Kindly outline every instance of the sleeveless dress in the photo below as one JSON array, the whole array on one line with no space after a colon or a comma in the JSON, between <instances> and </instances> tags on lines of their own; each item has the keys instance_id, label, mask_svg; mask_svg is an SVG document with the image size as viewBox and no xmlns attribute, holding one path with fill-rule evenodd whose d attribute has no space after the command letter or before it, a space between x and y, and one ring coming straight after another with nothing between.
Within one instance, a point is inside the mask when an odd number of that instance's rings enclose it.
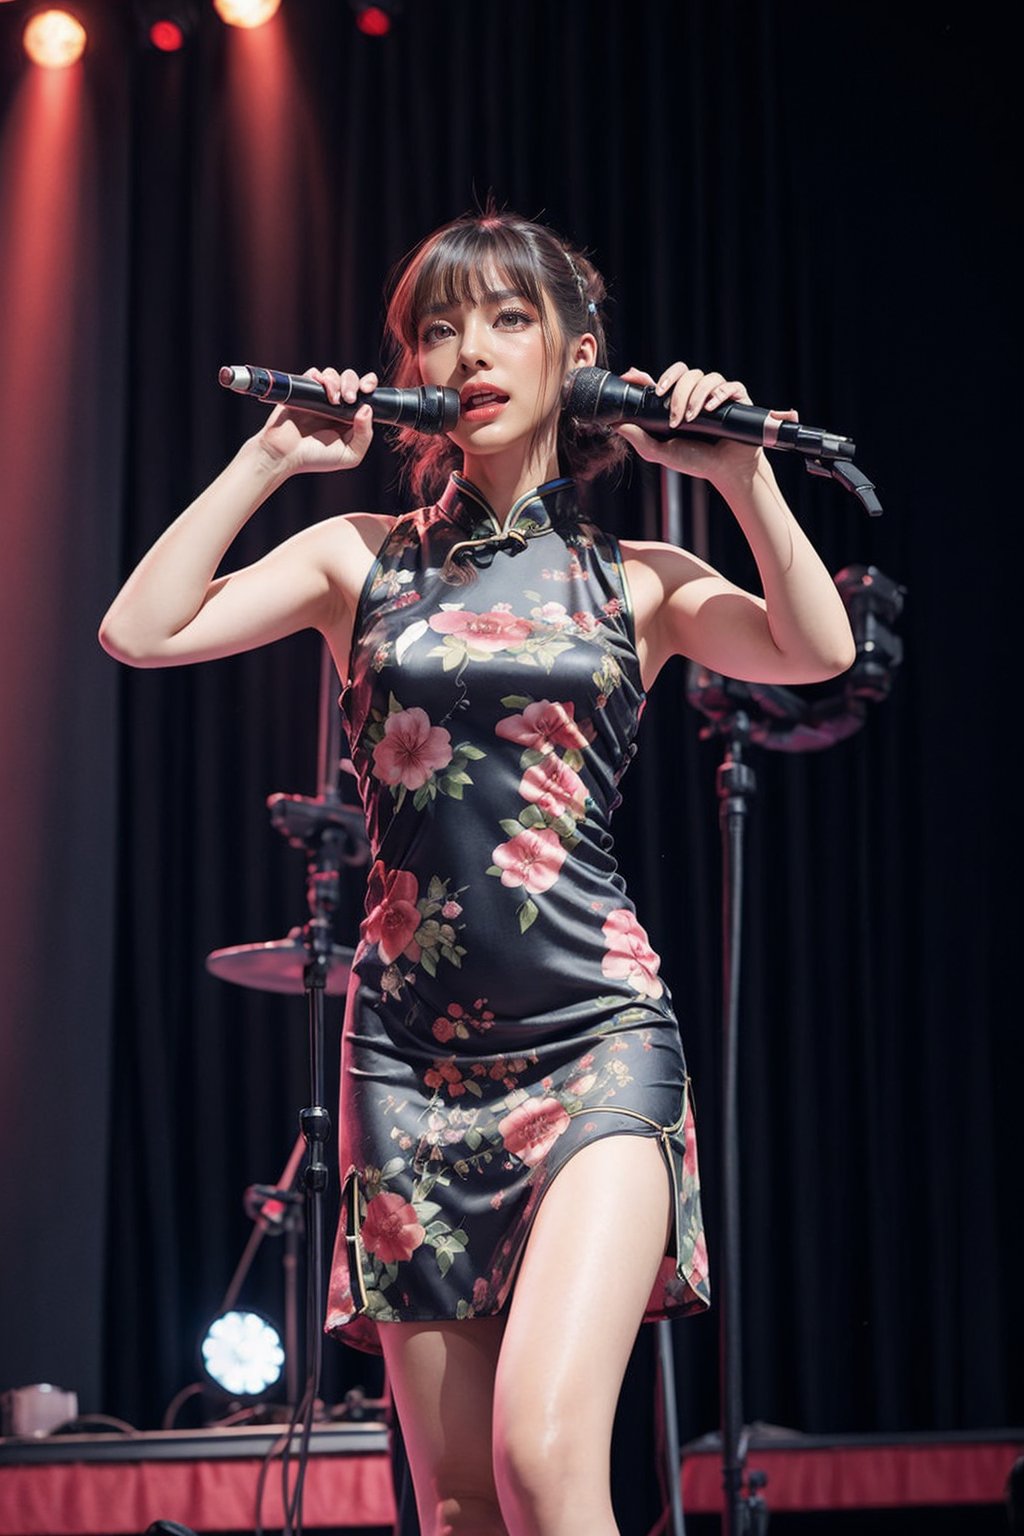
<instances>
[{"instance_id":1,"label":"sleeveless dress","mask_svg":"<svg viewBox=\"0 0 1024 1536\"><path fill-rule=\"evenodd\" d=\"M341 1213L331 1272L325 1330L357 1348L378 1352L377 1322L465 1319L497 1313L508 1297L533 1217L549 1183L577 1150L602 1136L633 1133L658 1139L674 1189L674 1238L648 1305L648 1319L699 1311L709 1304L707 1253L701 1214L692 1098L671 999L614 859L609 824L645 702L618 542L583 519L573 481L558 478L519 499L502 526L473 484L454 474L437 504L396 519L366 580L355 615L350 677L340 701L366 818L372 865L347 1000L342 1047L339 1127Z\"/></svg>"}]
</instances>

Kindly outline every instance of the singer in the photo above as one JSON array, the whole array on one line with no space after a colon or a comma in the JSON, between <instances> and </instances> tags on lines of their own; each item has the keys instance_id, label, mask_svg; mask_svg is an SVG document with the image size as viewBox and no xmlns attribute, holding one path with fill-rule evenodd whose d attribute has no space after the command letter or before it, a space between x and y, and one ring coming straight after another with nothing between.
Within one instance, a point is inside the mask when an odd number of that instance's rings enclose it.
<instances>
[{"instance_id":1,"label":"singer","mask_svg":"<svg viewBox=\"0 0 1024 1536\"><path fill-rule=\"evenodd\" d=\"M610 1442L621 1381L642 1320L697 1312L710 1302L692 1100L672 997L612 855L609 821L646 694L666 659L680 653L739 679L798 685L835 676L854 662L855 645L839 592L784 501L762 448L732 441L650 436L636 422L609 426L563 408L563 382L575 368L607 366L603 278L580 249L536 222L491 208L435 230L401 263L389 287L390 383L457 390L460 416L445 435L394 429L415 511L339 515L304 530L247 567L216 575L235 537L269 495L294 474L356 467L375 437L370 406L337 423L280 405L148 552L112 601L99 641L120 662L145 667L206 662L313 626L334 655L374 860L344 1022L339 1129L343 1212L332 1269L326 1329L356 1346L383 1352L412 1470L423 1536L611 1536ZM588 520L580 489L633 454L709 480L725 499L754 552L762 591L746 591L688 552L656 542L618 541ZM748 397L743 385L688 360L624 376L666 398L672 424ZM308 370L336 403L376 389L377 374L329 367Z\"/></svg>"}]
</instances>

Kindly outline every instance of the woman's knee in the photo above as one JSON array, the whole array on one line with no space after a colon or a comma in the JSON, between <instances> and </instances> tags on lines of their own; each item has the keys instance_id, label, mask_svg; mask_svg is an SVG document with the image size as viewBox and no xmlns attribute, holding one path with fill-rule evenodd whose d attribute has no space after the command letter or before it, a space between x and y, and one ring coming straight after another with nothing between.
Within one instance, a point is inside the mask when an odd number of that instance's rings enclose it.
<instances>
[{"instance_id":1,"label":"woman's knee","mask_svg":"<svg viewBox=\"0 0 1024 1536\"><path fill-rule=\"evenodd\" d=\"M578 1515L584 1506L595 1510L609 1500L609 1450L604 1433L579 1412L580 1405L559 1408L549 1400L545 1405L535 1401L533 1413L511 1415L496 1405L494 1456L495 1482L506 1514L530 1511L536 1518L536 1529L559 1530L561 1512L571 1510Z\"/></svg>"}]
</instances>

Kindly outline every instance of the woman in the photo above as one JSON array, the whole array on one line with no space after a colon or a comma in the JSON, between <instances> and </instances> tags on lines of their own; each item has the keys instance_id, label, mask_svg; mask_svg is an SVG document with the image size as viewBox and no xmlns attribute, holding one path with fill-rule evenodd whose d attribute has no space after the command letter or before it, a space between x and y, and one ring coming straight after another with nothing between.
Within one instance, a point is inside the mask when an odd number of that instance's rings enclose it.
<instances>
[{"instance_id":1,"label":"woman","mask_svg":"<svg viewBox=\"0 0 1024 1536\"><path fill-rule=\"evenodd\" d=\"M761 450L575 422L561 408L566 373L606 362L600 274L556 233L509 213L464 217L430 235L405 262L388 305L395 382L458 389L461 416L446 438L398 434L421 508L403 517L359 513L319 522L243 570L215 575L234 537L262 503L291 474L358 465L374 435L368 406L347 425L280 408L143 558L102 621L100 641L118 659L140 667L207 661L314 626L335 658L374 859L345 1020L340 1123L342 1209L326 1327L360 1347L382 1349L407 1448L423 1535L605 1536L616 1530L609 1494L609 1444L620 1385L641 1319L694 1311L709 1303L691 1097L671 1001L613 859L608 824L647 691L667 657L680 653L736 678L794 685L835 676L854 660L854 640L836 587L787 508ZM663 544L612 540L582 516L576 485L619 463L629 452L709 480L727 500L757 559L764 597L740 589L690 553ZM655 381L675 423L747 395L742 384L676 361ZM377 387L377 374L310 370L335 402Z\"/></svg>"}]
</instances>

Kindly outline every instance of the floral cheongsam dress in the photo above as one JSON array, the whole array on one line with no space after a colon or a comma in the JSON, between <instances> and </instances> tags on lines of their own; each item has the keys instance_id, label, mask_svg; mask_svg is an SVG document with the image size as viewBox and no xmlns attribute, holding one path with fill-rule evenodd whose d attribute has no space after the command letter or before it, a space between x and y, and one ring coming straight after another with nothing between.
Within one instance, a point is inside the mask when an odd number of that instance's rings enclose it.
<instances>
[{"instance_id":1,"label":"floral cheongsam dress","mask_svg":"<svg viewBox=\"0 0 1024 1536\"><path fill-rule=\"evenodd\" d=\"M341 1063L341 1217L331 1273L326 1329L354 1347L378 1351L377 1322L465 1319L498 1313L509 1294L533 1218L550 1182L578 1149L604 1136L630 1134L654 1137L662 1148L674 1193L674 1239L649 1302L648 1318L696 1311L708 1305L707 1256L700 1206L693 1108L677 1024L656 956L616 869L609 824L645 700L617 542L581 518L574 482L556 479L518 500L502 528L474 485L455 474L437 504L396 519L367 578L357 610L344 715L367 822L372 866L347 1001Z\"/></svg>"}]
</instances>

